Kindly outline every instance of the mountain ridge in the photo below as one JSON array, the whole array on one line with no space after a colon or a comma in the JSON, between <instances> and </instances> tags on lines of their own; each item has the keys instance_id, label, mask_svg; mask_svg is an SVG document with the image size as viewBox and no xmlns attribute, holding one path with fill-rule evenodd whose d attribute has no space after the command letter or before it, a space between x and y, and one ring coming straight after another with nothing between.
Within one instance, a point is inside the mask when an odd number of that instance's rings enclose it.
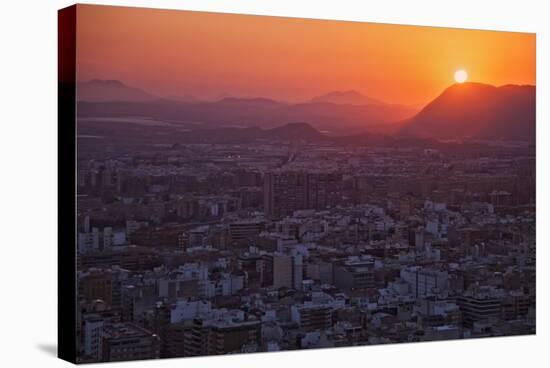
<instances>
[{"instance_id":1,"label":"mountain ridge","mask_svg":"<svg viewBox=\"0 0 550 368\"><path fill-rule=\"evenodd\" d=\"M90 79L92 80L77 83L77 91L76 93L78 101L99 102L119 101L136 102L141 102L154 101L160 99L160 97L145 91L139 88L129 86L118 80L114 80Z\"/></svg>"},{"instance_id":2,"label":"mountain ridge","mask_svg":"<svg viewBox=\"0 0 550 368\"><path fill-rule=\"evenodd\" d=\"M438 96L419 111L416 115L404 122L398 134L405 135L415 135L421 137L440 138L465 138L519 140L526 140L533 141L535 132L535 105L536 85L518 85L508 84L499 87L483 83L469 82L461 84L454 84L448 87Z\"/></svg>"},{"instance_id":3,"label":"mountain ridge","mask_svg":"<svg viewBox=\"0 0 550 368\"><path fill-rule=\"evenodd\" d=\"M78 82L77 89L79 117L141 117L178 122L197 122L210 127L275 127L285 123L298 121L310 123L313 128L339 134L364 132L416 136L422 138L451 139L503 139L534 140L535 128L535 104L536 86L509 84L498 86L475 82L450 85L440 94L418 111L399 105L386 104L366 96L354 90L333 91L301 103L288 103L262 97L225 97L215 101L200 101L192 99L185 101L159 97L138 88L131 87L118 80L93 79L87 82ZM378 104L354 104L349 102L375 102Z\"/></svg>"},{"instance_id":4,"label":"mountain ridge","mask_svg":"<svg viewBox=\"0 0 550 368\"><path fill-rule=\"evenodd\" d=\"M243 127L258 126L269 128L286 122L299 121L309 122L318 129L327 130L346 130L361 131L367 129L388 133L396 128L392 123L413 115L417 111L401 105L364 105L340 104L329 102L306 102L293 104L262 97L227 97L214 101L185 101L163 98L151 95L134 95L139 92L119 81L100 81L89 81L87 86L99 84L104 91L96 89L93 94L80 87L77 92L78 110L79 117L145 117L154 119L187 122L198 122L213 126L239 126ZM122 93L121 88L132 96L121 97ZM117 93L105 91L114 87ZM113 95L117 98L113 101Z\"/></svg>"}]
</instances>

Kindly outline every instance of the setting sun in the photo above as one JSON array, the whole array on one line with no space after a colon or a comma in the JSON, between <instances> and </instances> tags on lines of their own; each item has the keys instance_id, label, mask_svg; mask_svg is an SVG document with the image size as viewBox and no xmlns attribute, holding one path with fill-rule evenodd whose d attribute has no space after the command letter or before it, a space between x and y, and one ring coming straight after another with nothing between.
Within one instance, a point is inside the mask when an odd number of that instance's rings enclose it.
<instances>
[{"instance_id":1,"label":"setting sun","mask_svg":"<svg viewBox=\"0 0 550 368\"><path fill-rule=\"evenodd\" d=\"M467 72L465 70L461 69L459 70L457 70L454 75L454 78L457 83L463 83L467 80L468 76Z\"/></svg>"}]
</instances>

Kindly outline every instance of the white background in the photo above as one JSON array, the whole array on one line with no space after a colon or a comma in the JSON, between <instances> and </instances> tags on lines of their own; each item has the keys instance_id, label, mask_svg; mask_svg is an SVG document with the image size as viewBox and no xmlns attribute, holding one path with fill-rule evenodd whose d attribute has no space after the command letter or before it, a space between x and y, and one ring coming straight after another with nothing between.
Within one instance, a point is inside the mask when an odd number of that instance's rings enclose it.
<instances>
[{"instance_id":1,"label":"white background","mask_svg":"<svg viewBox=\"0 0 550 368\"><path fill-rule=\"evenodd\" d=\"M31 1L3 0L0 18L0 94L0 251L0 367L56 367L70 365L56 358L57 288L57 9L70 5L68 1L46 0ZM307 351L121 363L111 363L108 367L216 367L284 367L387 366L458 367L533 367L550 365L548 277L549 204L548 145L543 144L550 138L548 124L550 49L550 12L545 0L485 1L401 0L353 1L337 0L324 2L300 0L212 1L114 1L86 2L212 11L410 24L537 32L537 195L538 201L537 242L537 336L499 338Z\"/></svg>"}]
</instances>

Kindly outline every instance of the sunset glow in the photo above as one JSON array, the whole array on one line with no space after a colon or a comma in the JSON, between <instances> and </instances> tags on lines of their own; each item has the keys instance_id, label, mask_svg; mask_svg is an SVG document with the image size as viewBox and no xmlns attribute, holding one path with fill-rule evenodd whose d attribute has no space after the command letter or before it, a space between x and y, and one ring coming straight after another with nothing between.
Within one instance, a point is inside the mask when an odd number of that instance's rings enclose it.
<instances>
[{"instance_id":1,"label":"sunset glow","mask_svg":"<svg viewBox=\"0 0 550 368\"><path fill-rule=\"evenodd\" d=\"M79 43L77 54L79 80L100 79L115 79L162 96L192 94L200 98L214 99L223 96L256 96L298 102L335 90L355 90L383 101L411 105L424 104L450 85L449 71L455 70L456 65L468 65L469 80L493 85L516 84L535 84L535 34L502 32L303 19L118 7L79 5L77 29Z\"/></svg>"}]
</instances>

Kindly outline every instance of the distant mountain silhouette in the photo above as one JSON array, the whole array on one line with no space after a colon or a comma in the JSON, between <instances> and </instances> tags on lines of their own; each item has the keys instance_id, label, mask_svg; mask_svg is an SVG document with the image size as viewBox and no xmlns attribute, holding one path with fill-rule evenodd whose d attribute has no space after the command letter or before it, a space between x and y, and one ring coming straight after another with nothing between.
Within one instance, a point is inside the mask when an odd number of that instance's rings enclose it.
<instances>
[{"instance_id":1,"label":"distant mountain silhouette","mask_svg":"<svg viewBox=\"0 0 550 368\"><path fill-rule=\"evenodd\" d=\"M353 90L347 91L336 91L330 92L312 99L311 100L312 103L327 103L340 104L363 105L383 105L384 103L380 101L373 98L368 97L358 92Z\"/></svg>"},{"instance_id":2,"label":"distant mountain silhouette","mask_svg":"<svg viewBox=\"0 0 550 368\"><path fill-rule=\"evenodd\" d=\"M128 86L117 80L106 80L94 79L89 81L77 83L77 100L81 101L96 102L118 101L135 102L142 102L158 100L159 97L144 91L138 88Z\"/></svg>"},{"instance_id":3,"label":"distant mountain silhouette","mask_svg":"<svg viewBox=\"0 0 550 368\"><path fill-rule=\"evenodd\" d=\"M535 141L535 104L536 86L529 86L507 85L499 87L478 83L465 83L451 85L439 96L425 107L415 116L406 122L399 133L405 135L412 135L420 137L443 138L472 138L487 139L522 140Z\"/></svg>"},{"instance_id":4,"label":"distant mountain silhouette","mask_svg":"<svg viewBox=\"0 0 550 368\"><path fill-rule=\"evenodd\" d=\"M80 101L78 105L78 113L80 117L144 117L175 122L199 122L210 126L257 127L267 128L279 126L288 122L306 122L317 129L330 131L334 133L348 133L368 130L386 133L393 132L398 126L392 123L411 117L416 111L407 107L395 105L358 105L329 103L325 102L290 104L264 98L243 98L227 97L215 102L185 102L173 100L119 101Z\"/></svg>"},{"instance_id":5,"label":"distant mountain silhouette","mask_svg":"<svg viewBox=\"0 0 550 368\"><path fill-rule=\"evenodd\" d=\"M284 125L270 129L264 129L257 127L238 128L236 127L227 127L204 129L196 129L181 134L180 139L181 142L219 143L240 143L249 142L257 140L282 141L299 141L314 142L329 139L307 123L289 123Z\"/></svg>"}]
</instances>

